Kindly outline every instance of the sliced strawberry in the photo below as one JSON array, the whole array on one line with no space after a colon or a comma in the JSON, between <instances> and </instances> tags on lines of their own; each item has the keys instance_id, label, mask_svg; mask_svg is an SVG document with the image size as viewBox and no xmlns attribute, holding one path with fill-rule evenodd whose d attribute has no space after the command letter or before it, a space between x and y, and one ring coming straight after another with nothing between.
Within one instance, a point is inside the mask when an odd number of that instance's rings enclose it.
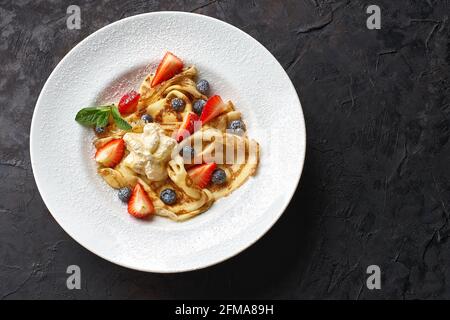
<instances>
[{"instance_id":1,"label":"sliced strawberry","mask_svg":"<svg viewBox=\"0 0 450 320\"><path fill-rule=\"evenodd\" d=\"M194 184L201 188L205 188L208 184L210 182L213 171L215 170L217 166L216 163L208 163L204 164L198 165L188 170L187 172Z\"/></svg>"},{"instance_id":2,"label":"sliced strawberry","mask_svg":"<svg viewBox=\"0 0 450 320\"><path fill-rule=\"evenodd\" d=\"M176 74L180 72L183 68L183 62L177 57L170 52L167 52L158 66L154 77L151 83L151 88L171 78Z\"/></svg>"},{"instance_id":3,"label":"sliced strawberry","mask_svg":"<svg viewBox=\"0 0 450 320\"><path fill-rule=\"evenodd\" d=\"M95 160L99 163L106 167L113 167L117 165L121 160L124 154L125 144L123 139L114 139L98 149L95 155Z\"/></svg>"},{"instance_id":4,"label":"sliced strawberry","mask_svg":"<svg viewBox=\"0 0 450 320\"><path fill-rule=\"evenodd\" d=\"M177 142L180 142L186 137L193 133L195 129L195 122L199 122L199 118L196 113L190 112L185 115L185 116L181 125L177 133L175 138ZM198 125L200 126L200 122Z\"/></svg>"},{"instance_id":5,"label":"sliced strawberry","mask_svg":"<svg viewBox=\"0 0 450 320\"><path fill-rule=\"evenodd\" d=\"M132 215L137 218L145 218L150 215L154 214L155 210L152 202L148 195L140 183L137 183L132 192L131 198L128 203L128 212Z\"/></svg>"},{"instance_id":6,"label":"sliced strawberry","mask_svg":"<svg viewBox=\"0 0 450 320\"><path fill-rule=\"evenodd\" d=\"M123 115L129 114L135 112L137 107L140 96L141 95L134 90L122 96L119 103L118 108L119 112Z\"/></svg>"},{"instance_id":7,"label":"sliced strawberry","mask_svg":"<svg viewBox=\"0 0 450 320\"><path fill-rule=\"evenodd\" d=\"M223 101L220 96L216 95L208 99L204 107L200 117L200 121L204 124L221 114L227 110L227 106Z\"/></svg>"}]
</instances>

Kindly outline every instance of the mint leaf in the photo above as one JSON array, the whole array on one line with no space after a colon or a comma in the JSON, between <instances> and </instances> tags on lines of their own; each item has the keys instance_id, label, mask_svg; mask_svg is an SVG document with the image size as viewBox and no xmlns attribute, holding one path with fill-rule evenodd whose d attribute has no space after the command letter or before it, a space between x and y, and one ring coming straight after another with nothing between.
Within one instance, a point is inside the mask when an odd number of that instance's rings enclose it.
<instances>
[{"instance_id":1,"label":"mint leaf","mask_svg":"<svg viewBox=\"0 0 450 320\"><path fill-rule=\"evenodd\" d=\"M122 129L123 130L130 130L132 129L131 125L122 118L121 117L120 113L118 110L117 106L113 105L112 107L111 105L111 114L118 128Z\"/></svg>"},{"instance_id":2,"label":"mint leaf","mask_svg":"<svg viewBox=\"0 0 450 320\"><path fill-rule=\"evenodd\" d=\"M107 126L109 120L109 116L112 115L114 121L117 127L123 130L130 130L132 129L131 125L122 118L118 110L117 106L113 105L108 105L106 106L88 107L80 110L77 114L75 118L76 121L83 125L90 126L94 126L103 127Z\"/></svg>"},{"instance_id":3,"label":"mint leaf","mask_svg":"<svg viewBox=\"0 0 450 320\"><path fill-rule=\"evenodd\" d=\"M101 124L103 126L107 125L108 118L111 111L111 106L100 106L96 107L89 107L81 109L77 114L75 118L76 121L83 125L92 126Z\"/></svg>"},{"instance_id":4,"label":"mint leaf","mask_svg":"<svg viewBox=\"0 0 450 320\"><path fill-rule=\"evenodd\" d=\"M101 113L99 113L96 123L96 126L99 127L105 127L107 126L109 122L110 110L106 110L108 111L101 111Z\"/></svg>"}]
</instances>

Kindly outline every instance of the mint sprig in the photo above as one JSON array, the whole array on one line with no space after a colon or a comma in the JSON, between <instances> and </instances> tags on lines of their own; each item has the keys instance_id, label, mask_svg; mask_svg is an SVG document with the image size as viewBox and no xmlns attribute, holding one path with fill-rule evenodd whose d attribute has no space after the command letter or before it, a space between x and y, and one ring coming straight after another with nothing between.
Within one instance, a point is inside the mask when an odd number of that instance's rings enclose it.
<instances>
[{"instance_id":1,"label":"mint sprig","mask_svg":"<svg viewBox=\"0 0 450 320\"><path fill-rule=\"evenodd\" d=\"M86 126L91 126L104 127L108 125L110 114L119 129L126 130L131 130L132 128L130 124L122 118L118 110L117 106L113 105L100 106L83 108L76 114L75 120L79 123Z\"/></svg>"},{"instance_id":2,"label":"mint sprig","mask_svg":"<svg viewBox=\"0 0 450 320\"><path fill-rule=\"evenodd\" d=\"M121 117L120 113L118 110L117 106L113 105L111 108L111 114L113 119L118 127L123 130L130 130L132 129L131 125L122 118Z\"/></svg>"}]
</instances>

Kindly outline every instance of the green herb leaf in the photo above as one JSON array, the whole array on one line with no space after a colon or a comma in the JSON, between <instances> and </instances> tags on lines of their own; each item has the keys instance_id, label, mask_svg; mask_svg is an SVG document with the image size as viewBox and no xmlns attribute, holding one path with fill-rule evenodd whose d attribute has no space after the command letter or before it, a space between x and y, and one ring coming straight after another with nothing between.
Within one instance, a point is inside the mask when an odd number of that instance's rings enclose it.
<instances>
[{"instance_id":1,"label":"green herb leaf","mask_svg":"<svg viewBox=\"0 0 450 320\"><path fill-rule=\"evenodd\" d=\"M75 118L76 121L83 125L90 126L97 125L101 124L103 127L107 125L108 118L111 111L111 106L99 106L97 107L90 107L81 109L77 114Z\"/></svg>"},{"instance_id":2,"label":"green herb leaf","mask_svg":"<svg viewBox=\"0 0 450 320\"><path fill-rule=\"evenodd\" d=\"M99 127L105 127L107 126L109 122L110 110L106 111L100 113L98 117L96 122L96 126Z\"/></svg>"},{"instance_id":3,"label":"green herb leaf","mask_svg":"<svg viewBox=\"0 0 450 320\"><path fill-rule=\"evenodd\" d=\"M104 127L108 125L109 120L109 116L112 115L113 119L117 126L119 128L123 130L130 130L132 129L131 125L122 118L118 110L117 106L113 105L108 105L106 106L88 107L80 110L77 114L75 118L76 121L83 125L89 126L93 126Z\"/></svg>"},{"instance_id":4,"label":"green herb leaf","mask_svg":"<svg viewBox=\"0 0 450 320\"><path fill-rule=\"evenodd\" d=\"M117 106L113 105L112 107L111 105L111 114L118 128L119 128L123 130L131 130L132 128L132 126L122 118L121 117L120 113L118 110Z\"/></svg>"}]
</instances>

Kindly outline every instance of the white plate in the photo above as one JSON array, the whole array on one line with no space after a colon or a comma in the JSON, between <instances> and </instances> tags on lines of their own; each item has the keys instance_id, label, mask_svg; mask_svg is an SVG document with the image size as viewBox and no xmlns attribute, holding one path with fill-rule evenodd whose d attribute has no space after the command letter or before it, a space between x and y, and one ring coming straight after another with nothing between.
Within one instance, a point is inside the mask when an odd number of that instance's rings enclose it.
<instances>
[{"instance_id":1,"label":"white plate","mask_svg":"<svg viewBox=\"0 0 450 320\"><path fill-rule=\"evenodd\" d=\"M286 73L274 57L257 41L242 31L226 23L206 16L177 12L154 12L135 16L121 20L103 28L91 35L72 49L53 71L42 90L35 108L31 128L30 147L32 167L38 188L45 203L56 220L72 238L97 255L117 264L138 270L154 272L178 272L202 268L222 261L235 255L251 245L269 230L284 211L295 191L303 168L305 149L305 131L303 114L296 91ZM118 200L116 192L106 185L96 173L92 144L93 132L74 121L75 114L80 108L100 103L117 102L122 94L132 88L137 88L146 73L157 64L167 50L176 54L188 65L197 65L201 77L209 80L213 92L232 102L242 113L247 124L249 135L260 143L262 152L258 174L229 196L216 202L209 211L186 222L178 223L159 217L144 222L129 216L125 205Z\"/></svg>"}]
</instances>

